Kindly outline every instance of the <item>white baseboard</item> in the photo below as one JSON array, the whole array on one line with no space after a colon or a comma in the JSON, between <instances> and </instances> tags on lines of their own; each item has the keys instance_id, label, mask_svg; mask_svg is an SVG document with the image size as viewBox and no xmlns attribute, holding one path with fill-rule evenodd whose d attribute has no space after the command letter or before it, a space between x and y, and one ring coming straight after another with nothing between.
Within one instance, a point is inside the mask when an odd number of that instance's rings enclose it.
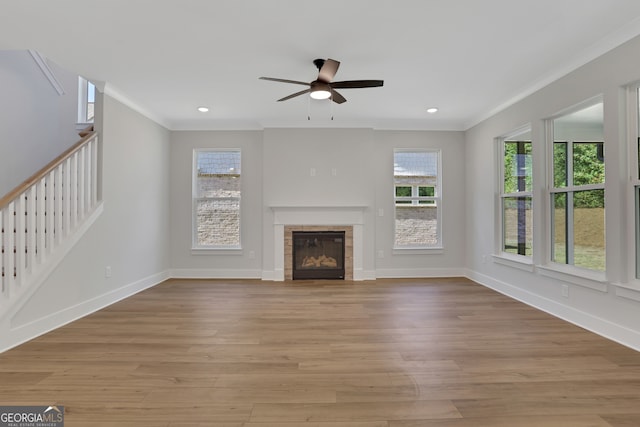
<instances>
[{"instance_id":1,"label":"white baseboard","mask_svg":"<svg viewBox=\"0 0 640 427\"><path fill-rule=\"evenodd\" d=\"M216 269L173 269L171 272L171 278L180 279L262 279L263 271L250 269L246 270Z\"/></svg>"},{"instance_id":2,"label":"white baseboard","mask_svg":"<svg viewBox=\"0 0 640 427\"><path fill-rule=\"evenodd\" d=\"M426 278L449 277L465 277L465 270L460 268L425 268L423 269L377 269L374 275L378 278Z\"/></svg>"},{"instance_id":3,"label":"white baseboard","mask_svg":"<svg viewBox=\"0 0 640 427\"><path fill-rule=\"evenodd\" d=\"M162 272L145 278L76 305L72 306L25 324L14 327L6 327L6 333L0 344L0 353L23 343L88 315L128 297L158 284L170 278L169 272Z\"/></svg>"},{"instance_id":4,"label":"white baseboard","mask_svg":"<svg viewBox=\"0 0 640 427\"><path fill-rule=\"evenodd\" d=\"M630 329L593 315L589 313L561 304L556 301L543 297L509 284L470 270L468 270L464 276L486 287L540 310L599 335L640 352L640 332Z\"/></svg>"}]
</instances>

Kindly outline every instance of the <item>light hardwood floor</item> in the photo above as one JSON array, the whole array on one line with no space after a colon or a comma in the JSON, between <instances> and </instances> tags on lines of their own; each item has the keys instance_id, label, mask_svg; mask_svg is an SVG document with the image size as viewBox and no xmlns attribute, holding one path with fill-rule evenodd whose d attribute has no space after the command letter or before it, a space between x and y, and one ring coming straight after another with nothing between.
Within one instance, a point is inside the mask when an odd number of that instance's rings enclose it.
<instances>
[{"instance_id":1,"label":"light hardwood floor","mask_svg":"<svg viewBox=\"0 0 640 427\"><path fill-rule=\"evenodd\" d=\"M65 405L67 427L196 427L418 427L623 427L640 426L640 353L607 340L464 279L412 279L363 282L335 281L266 282L254 281L171 280L0 355L0 405Z\"/></svg>"}]
</instances>

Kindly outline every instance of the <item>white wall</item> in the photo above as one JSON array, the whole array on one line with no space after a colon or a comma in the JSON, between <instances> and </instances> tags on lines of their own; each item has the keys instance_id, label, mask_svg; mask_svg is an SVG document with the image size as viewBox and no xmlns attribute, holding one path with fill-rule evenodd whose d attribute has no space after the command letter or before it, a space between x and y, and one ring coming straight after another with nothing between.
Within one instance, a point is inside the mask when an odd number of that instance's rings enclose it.
<instances>
[{"instance_id":1,"label":"white wall","mask_svg":"<svg viewBox=\"0 0 640 427\"><path fill-rule=\"evenodd\" d=\"M80 139L76 131L77 110L78 76L61 68L49 60L48 64L65 90L64 95L59 95L40 69L29 52L25 50L18 51L0 51L0 196L5 195L62 152Z\"/></svg>"},{"instance_id":2,"label":"white wall","mask_svg":"<svg viewBox=\"0 0 640 427\"><path fill-rule=\"evenodd\" d=\"M103 213L47 280L11 320L9 330L0 331L3 340L0 350L45 332L160 282L168 277L170 240L169 201L169 174L170 132L118 102L105 96L103 122L97 121L103 151ZM105 266L112 268L112 278L105 278Z\"/></svg>"},{"instance_id":3,"label":"white wall","mask_svg":"<svg viewBox=\"0 0 640 427\"><path fill-rule=\"evenodd\" d=\"M555 82L466 132L466 169L467 245L466 258L470 277L509 295L630 346L640 349L640 327L638 323L640 308L640 285L627 274L634 267L629 253L633 253L633 199L628 177L625 86L640 79L640 38L636 38ZM549 224L545 216L549 206L546 195L544 119L575 105L600 95L604 97L604 131L606 162L606 211L607 267L606 279L562 273L560 268L549 263ZM496 199L498 164L494 139L528 123L532 126L534 173L534 250L533 265L510 263L491 256L499 249L499 211ZM569 294L568 298L562 296L562 285L568 286ZM635 139L635 129L630 129L630 138Z\"/></svg>"}]
</instances>

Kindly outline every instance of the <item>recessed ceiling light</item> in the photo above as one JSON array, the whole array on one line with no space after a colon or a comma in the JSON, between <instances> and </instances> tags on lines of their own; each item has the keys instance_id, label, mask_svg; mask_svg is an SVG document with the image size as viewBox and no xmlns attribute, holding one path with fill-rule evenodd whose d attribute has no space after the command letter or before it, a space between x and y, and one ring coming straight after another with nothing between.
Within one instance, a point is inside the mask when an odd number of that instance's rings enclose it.
<instances>
[{"instance_id":1,"label":"recessed ceiling light","mask_svg":"<svg viewBox=\"0 0 640 427\"><path fill-rule=\"evenodd\" d=\"M431 114L438 112L438 108L434 107L432 107L427 109L427 112Z\"/></svg>"},{"instance_id":2,"label":"recessed ceiling light","mask_svg":"<svg viewBox=\"0 0 640 427\"><path fill-rule=\"evenodd\" d=\"M197 110L203 113L208 112L209 110L209 108L204 106L200 106L202 107L198 107Z\"/></svg>"}]
</instances>

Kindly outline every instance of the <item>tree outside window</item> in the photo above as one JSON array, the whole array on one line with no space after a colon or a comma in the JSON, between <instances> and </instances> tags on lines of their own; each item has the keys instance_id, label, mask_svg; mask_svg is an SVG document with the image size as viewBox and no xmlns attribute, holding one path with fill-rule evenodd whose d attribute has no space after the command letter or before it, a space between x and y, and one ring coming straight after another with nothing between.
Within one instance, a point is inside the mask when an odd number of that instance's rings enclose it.
<instances>
[{"instance_id":1,"label":"tree outside window","mask_svg":"<svg viewBox=\"0 0 640 427\"><path fill-rule=\"evenodd\" d=\"M501 252L532 257L533 252L532 207L532 146L530 129L527 128L501 140L501 149L502 171L500 200L502 217L502 227Z\"/></svg>"},{"instance_id":2,"label":"tree outside window","mask_svg":"<svg viewBox=\"0 0 640 427\"><path fill-rule=\"evenodd\" d=\"M599 102L585 108L552 120L553 140L553 187L551 191L552 221L552 261L584 268L601 271L605 271L605 186L604 140L603 133L603 103Z\"/></svg>"}]
</instances>

